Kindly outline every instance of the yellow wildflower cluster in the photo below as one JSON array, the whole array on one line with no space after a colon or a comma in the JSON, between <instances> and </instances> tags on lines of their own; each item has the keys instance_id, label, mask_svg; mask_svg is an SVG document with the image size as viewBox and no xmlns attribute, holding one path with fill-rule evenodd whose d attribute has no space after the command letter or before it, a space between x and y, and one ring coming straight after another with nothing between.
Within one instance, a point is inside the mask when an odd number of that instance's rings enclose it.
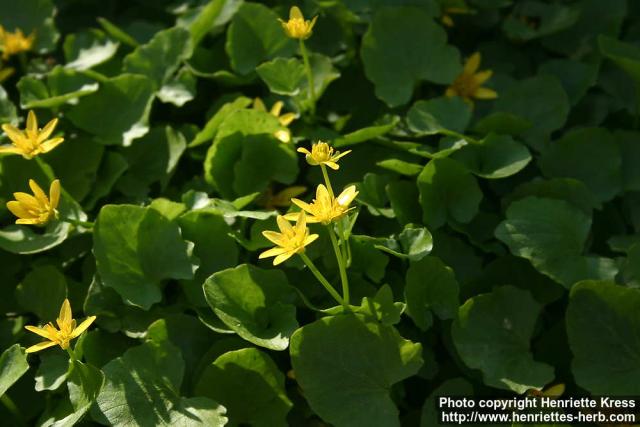
<instances>
[{"instance_id":1,"label":"yellow wildflower cluster","mask_svg":"<svg viewBox=\"0 0 640 427\"><path fill-rule=\"evenodd\" d=\"M280 124L287 129L285 129L275 132L274 136L283 143L287 143L291 141L291 133L287 127L296 119L296 114L291 112L282 114L282 109L285 104L281 101L276 101L269 111L270 114L277 118ZM267 112L267 109L263 101L259 98L255 98L253 102L253 109L258 111Z\"/></svg>"},{"instance_id":2,"label":"yellow wildflower cluster","mask_svg":"<svg viewBox=\"0 0 640 427\"><path fill-rule=\"evenodd\" d=\"M280 232L270 231L264 231L263 235L269 240L277 246L261 253L258 258L275 257L273 264L277 265L285 261L296 254L304 252L304 248L318 238L318 234L309 234L309 230L306 226L306 216L303 210L296 215L296 223L293 227L284 216L277 216L277 222Z\"/></svg>"},{"instance_id":3,"label":"yellow wildflower cluster","mask_svg":"<svg viewBox=\"0 0 640 427\"><path fill-rule=\"evenodd\" d=\"M284 216L278 216L277 221L280 232L264 231L263 235L277 246L262 253L259 258L275 256L274 265L278 265L294 255L304 252L304 247L316 240L317 235L309 235L306 223L319 223L326 225L339 220L352 209L350 205L358 194L355 186L349 186L336 198L325 185L319 184L316 190L316 197L310 204L294 198L290 201L302 209L299 213L290 213ZM336 162L350 151L341 154L335 151L326 142L319 142L312 145L311 150L301 148L297 150L306 154L307 162L312 165L320 165L323 169L326 165L334 169L340 168ZM292 226L286 221L296 221L296 225Z\"/></svg>"},{"instance_id":4,"label":"yellow wildflower cluster","mask_svg":"<svg viewBox=\"0 0 640 427\"><path fill-rule=\"evenodd\" d=\"M7 60L11 56L23 52L31 50L35 40L35 33L31 33L29 36L25 36L22 30L18 29L14 32L7 31L0 25L0 48L2 51L2 59Z\"/></svg>"},{"instance_id":5,"label":"yellow wildflower cluster","mask_svg":"<svg viewBox=\"0 0 640 427\"><path fill-rule=\"evenodd\" d=\"M293 6L290 10L288 22L280 19L279 20L287 36L294 39L306 40L312 35L312 31L317 19L316 15L311 21L305 20L301 11L297 6Z\"/></svg>"},{"instance_id":6,"label":"yellow wildflower cluster","mask_svg":"<svg viewBox=\"0 0 640 427\"><path fill-rule=\"evenodd\" d=\"M497 93L493 90L482 86L494 73L490 70L478 71L481 61L481 53L475 52L465 63L462 72L446 90L445 95L449 97L459 96L463 98L468 104L473 105L473 99L479 99L484 100L497 98Z\"/></svg>"},{"instance_id":7,"label":"yellow wildflower cluster","mask_svg":"<svg viewBox=\"0 0 640 427\"><path fill-rule=\"evenodd\" d=\"M28 183L34 195L21 192L13 193L16 200L7 202L7 208L17 217L16 224L25 224L43 226L58 216L57 208L59 203L61 189L59 180L53 180L50 186L48 197L39 185L32 178ZM13 145L0 146L0 154L20 154L26 159L31 159L39 154L48 152L52 150L65 140L61 137L50 138L59 120L55 119L48 122L43 129L38 128L37 118L34 112L30 111L27 118L26 130L22 131L9 124L2 124L2 130L7 134Z\"/></svg>"},{"instance_id":8,"label":"yellow wildflower cluster","mask_svg":"<svg viewBox=\"0 0 640 427\"><path fill-rule=\"evenodd\" d=\"M338 170L340 165L336 164L338 160L351 152L351 150L341 153L323 142L319 142L312 145L311 151L302 147L297 149L298 152L305 154L306 161L311 165L324 165L330 167L331 169Z\"/></svg>"},{"instance_id":9,"label":"yellow wildflower cluster","mask_svg":"<svg viewBox=\"0 0 640 427\"><path fill-rule=\"evenodd\" d=\"M29 185L34 195L21 192L13 193L16 200L7 202L7 207L18 219L15 224L41 225L45 225L51 220L57 217L57 211L60 195L60 181L56 179L51 183L48 197L41 188L34 180L30 179Z\"/></svg>"},{"instance_id":10,"label":"yellow wildflower cluster","mask_svg":"<svg viewBox=\"0 0 640 427\"><path fill-rule=\"evenodd\" d=\"M26 129L22 131L9 124L3 124L2 129L7 135L14 146L0 146L0 153L21 154L25 159L30 159L41 153L46 153L52 150L64 141L63 137L49 138L55 129L58 119L53 119L46 124L44 128L39 129L35 112L31 111L28 114Z\"/></svg>"},{"instance_id":11,"label":"yellow wildflower cluster","mask_svg":"<svg viewBox=\"0 0 640 427\"><path fill-rule=\"evenodd\" d=\"M27 353L36 352L53 346L58 345L64 350L68 349L71 340L80 336L95 320L97 316L90 316L77 326L76 320L72 318L72 313L69 300L66 298L61 307L58 318L56 320L57 328L50 322L43 327L29 326L24 326L27 330L45 338L47 340L25 349Z\"/></svg>"}]
</instances>

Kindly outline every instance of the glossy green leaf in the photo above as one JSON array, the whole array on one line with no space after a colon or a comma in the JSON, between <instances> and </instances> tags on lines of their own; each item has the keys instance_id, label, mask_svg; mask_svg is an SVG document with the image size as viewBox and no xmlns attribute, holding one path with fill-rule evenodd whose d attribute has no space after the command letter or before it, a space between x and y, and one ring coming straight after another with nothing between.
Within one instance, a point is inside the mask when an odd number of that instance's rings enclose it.
<instances>
[{"instance_id":1,"label":"glossy green leaf","mask_svg":"<svg viewBox=\"0 0 640 427\"><path fill-rule=\"evenodd\" d=\"M58 352L47 352L40 355L40 363L35 378L35 387L36 391L51 390L57 390L67 379L70 368L70 362L67 354Z\"/></svg>"},{"instance_id":2,"label":"glossy green leaf","mask_svg":"<svg viewBox=\"0 0 640 427\"><path fill-rule=\"evenodd\" d=\"M148 132L148 117L153 99L154 87L153 81L146 76L130 74L121 74L102 83L98 91L82 98L77 105L68 112L68 119L79 128L92 134L98 142L104 144L130 146L134 140L143 136Z\"/></svg>"},{"instance_id":3,"label":"glossy green leaf","mask_svg":"<svg viewBox=\"0 0 640 427\"><path fill-rule=\"evenodd\" d=\"M243 75L254 71L255 67L264 61L279 57L291 56L296 46L292 39L287 38L278 20L278 15L262 4L245 2L234 16L228 29L225 48L230 60L231 65L234 70Z\"/></svg>"},{"instance_id":4,"label":"glossy green leaf","mask_svg":"<svg viewBox=\"0 0 640 427\"><path fill-rule=\"evenodd\" d=\"M123 63L123 72L127 73L144 75L154 81L158 88L163 85L178 68L182 62L186 60L191 56L192 48L190 41L190 35L188 31L179 27L169 29L159 32L146 44L139 46L131 53L124 58Z\"/></svg>"},{"instance_id":5,"label":"glossy green leaf","mask_svg":"<svg viewBox=\"0 0 640 427\"><path fill-rule=\"evenodd\" d=\"M147 343L130 349L122 356L115 359L103 367L105 383L96 400L97 409L91 415L102 423L117 426L137 425L142 426L170 426L174 425L195 426L199 425L222 426L226 423L225 409L214 401L200 397L187 399L179 396L178 392L184 368L184 363L177 348L169 344L159 345Z\"/></svg>"},{"instance_id":6,"label":"glossy green leaf","mask_svg":"<svg viewBox=\"0 0 640 427\"><path fill-rule=\"evenodd\" d=\"M418 327L424 331L432 325L432 314L443 320L454 318L459 305L458 298L459 286L452 269L447 266L437 257L428 256L412 263L406 273L405 298L407 305L407 313Z\"/></svg>"},{"instance_id":7,"label":"glossy green leaf","mask_svg":"<svg viewBox=\"0 0 640 427\"><path fill-rule=\"evenodd\" d=\"M404 339L393 327L366 321L358 315L344 315L335 317L324 317L297 330L292 337L291 348L292 362L297 381L311 407L321 418L337 427L351 425L385 426L399 426L398 411L389 394L389 388L394 384L416 373L422 364L421 345Z\"/></svg>"},{"instance_id":8,"label":"glossy green leaf","mask_svg":"<svg viewBox=\"0 0 640 427\"><path fill-rule=\"evenodd\" d=\"M602 202L610 200L622 191L621 165L622 161L620 149L612 134L603 128L584 128L569 132L544 151L539 163L544 174L549 177L563 177L572 178L582 181L591 191L598 201Z\"/></svg>"},{"instance_id":9,"label":"glossy green leaf","mask_svg":"<svg viewBox=\"0 0 640 427\"><path fill-rule=\"evenodd\" d=\"M76 70L87 70L110 60L116 53L120 44L108 38L101 30L94 30L86 32L71 34L66 37L63 48L67 62L65 68Z\"/></svg>"},{"instance_id":10,"label":"glossy green leaf","mask_svg":"<svg viewBox=\"0 0 640 427\"><path fill-rule=\"evenodd\" d=\"M424 220L430 228L438 228L446 223L448 218L464 223L469 222L476 214L483 195L476 180L466 167L457 161L446 158L432 159L419 175L417 180Z\"/></svg>"},{"instance_id":11,"label":"glossy green leaf","mask_svg":"<svg viewBox=\"0 0 640 427\"><path fill-rule=\"evenodd\" d=\"M471 172L480 177L487 179L496 179L505 178L516 174L526 167L532 159L528 149L522 144L514 140L510 136L504 135L489 134L488 136L476 144L469 144L452 154L452 158L464 164Z\"/></svg>"},{"instance_id":12,"label":"glossy green leaf","mask_svg":"<svg viewBox=\"0 0 640 427\"><path fill-rule=\"evenodd\" d=\"M554 369L547 364L536 361L530 351L530 343L536 322L542 308L531 296L529 292L508 286L504 286L495 289L492 293L473 297L460 307L458 317L452 325L452 338L459 355L467 366L473 369L478 369L482 372L484 383L489 386L513 391L520 394L532 388L540 389L554 379Z\"/></svg>"},{"instance_id":13,"label":"glossy green leaf","mask_svg":"<svg viewBox=\"0 0 640 427\"><path fill-rule=\"evenodd\" d=\"M18 344L14 344L3 352L0 358L0 396L4 395L8 389L28 371L29 367L24 349Z\"/></svg>"},{"instance_id":14,"label":"glossy green leaf","mask_svg":"<svg viewBox=\"0 0 640 427\"><path fill-rule=\"evenodd\" d=\"M577 383L583 388L595 395L608 395L621 396L636 394L640 373L638 361L639 344L637 338L640 328L640 314L637 309L640 302L640 291L608 282L584 281L575 285L571 292L567 313L567 332L571 349L573 354L572 371Z\"/></svg>"},{"instance_id":15,"label":"glossy green leaf","mask_svg":"<svg viewBox=\"0 0 640 427\"><path fill-rule=\"evenodd\" d=\"M422 9L407 7L397 7L395 8L385 8L376 13L363 39L361 55L367 77L374 83L376 96L392 107L403 105L410 101L415 86L423 80L443 84L452 82L461 70L459 53L456 48L446 43L446 34Z\"/></svg>"},{"instance_id":16,"label":"glossy green leaf","mask_svg":"<svg viewBox=\"0 0 640 427\"><path fill-rule=\"evenodd\" d=\"M333 146L338 147L355 145L356 144L362 143L386 134L394 129L400 120L397 116L386 116L378 123L371 126L360 129L341 136L337 138L333 141Z\"/></svg>"},{"instance_id":17,"label":"glossy green leaf","mask_svg":"<svg viewBox=\"0 0 640 427\"><path fill-rule=\"evenodd\" d=\"M29 76L25 76L18 82L17 87L20 91L21 105L24 108L50 108L78 102L79 98L93 93L98 90L99 85L96 81L73 70L60 67L55 67L46 77L46 82L35 77Z\"/></svg>"},{"instance_id":18,"label":"glossy green leaf","mask_svg":"<svg viewBox=\"0 0 640 427\"><path fill-rule=\"evenodd\" d=\"M617 40L606 36L600 36L598 39L598 43L600 50L606 57L610 59L619 67L623 70L638 84L640 84L640 49L635 45Z\"/></svg>"},{"instance_id":19,"label":"glossy green leaf","mask_svg":"<svg viewBox=\"0 0 640 427\"><path fill-rule=\"evenodd\" d=\"M129 205L107 205L101 209L94 230L94 254L96 258L97 269L105 285L116 290L127 303L147 309L153 304L161 300L160 283L166 279L189 279L193 277L192 263L190 259L191 246L182 239L179 227L152 209Z\"/></svg>"},{"instance_id":20,"label":"glossy green leaf","mask_svg":"<svg viewBox=\"0 0 640 427\"><path fill-rule=\"evenodd\" d=\"M283 350L288 347L291 334L297 329L296 308L292 303L296 298L295 290L290 288L286 276L279 270L265 270L246 264L237 267L224 270L216 273L207 279L203 287L207 302L218 317L230 328L243 338L252 343L273 350Z\"/></svg>"},{"instance_id":21,"label":"glossy green leaf","mask_svg":"<svg viewBox=\"0 0 640 427\"><path fill-rule=\"evenodd\" d=\"M591 218L580 210L564 201L533 197L528 197L511 204L506 213L507 219L498 226L495 232L496 237L509 246L512 254L528 259L540 272L549 276L569 289L577 281L588 279L612 279L618 271L612 259L582 255L591 223Z\"/></svg>"},{"instance_id":22,"label":"glossy green leaf","mask_svg":"<svg viewBox=\"0 0 640 427\"><path fill-rule=\"evenodd\" d=\"M214 184L223 196L229 198L261 191L265 189L268 181L273 180L286 184L292 183L298 172L297 155L292 147L277 140L272 134L283 129L276 118L270 114L255 110L237 110L229 115L219 127L214 143L209 150L205 162L205 177L210 183Z\"/></svg>"},{"instance_id":23,"label":"glossy green leaf","mask_svg":"<svg viewBox=\"0 0 640 427\"><path fill-rule=\"evenodd\" d=\"M257 67L256 71L260 77L267 85L272 93L291 96L297 94L300 89L300 83L305 77L305 68L301 61L295 58L277 58L271 61L266 62Z\"/></svg>"},{"instance_id":24,"label":"glossy green leaf","mask_svg":"<svg viewBox=\"0 0 640 427\"><path fill-rule=\"evenodd\" d=\"M425 134L427 135L440 133L443 129L463 133L470 122L472 112L470 106L459 97L440 97L434 99L418 101L412 105L407 114L407 122L410 129L417 134Z\"/></svg>"},{"instance_id":25,"label":"glossy green leaf","mask_svg":"<svg viewBox=\"0 0 640 427\"><path fill-rule=\"evenodd\" d=\"M220 356L204 370L195 389L197 395L207 397L219 402L227 409L228 425L279 426L289 425L286 420L287 414L293 405L286 394L284 376L270 357L265 353L253 348L247 348L228 352Z\"/></svg>"},{"instance_id":26,"label":"glossy green leaf","mask_svg":"<svg viewBox=\"0 0 640 427\"><path fill-rule=\"evenodd\" d=\"M505 93L500 93L494 108L496 112L507 112L515 114L529 121L533 126L522 134L536 147L540 144L540 139L548 136L551 132L560 128L565 124L570 108L568 96L557 78L549 75L540 75L513 84Z\"/></svg>"}]
</instances>

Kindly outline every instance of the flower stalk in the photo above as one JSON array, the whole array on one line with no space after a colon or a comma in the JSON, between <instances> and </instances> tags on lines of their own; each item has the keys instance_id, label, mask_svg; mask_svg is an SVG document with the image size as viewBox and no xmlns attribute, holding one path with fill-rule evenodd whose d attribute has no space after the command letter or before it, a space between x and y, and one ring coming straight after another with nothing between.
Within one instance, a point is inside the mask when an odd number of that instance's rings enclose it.
<instances>
[{"instance_id":1,"label":"flower stalk","mask_svg":"<svg viewBox=\"0 0 640 427\"><path fill-rule=\"evenodd\" d=\"M316 278L329 293L338 303L348 309L348 304L337 292L324 276L317 268L308 256L304 252L297 255L299 255L302 260Z\"/></svg>"},{"instance_id":2,"label":"flower stalk","mask_svg":"<svg viewBox=\"0 0 640 427\"><path fill-rule=\"evenodd\" d=\"M330 225L327 226L330 238L334 251L338 265L342 285L343 297L345 305L348 305L350 297L349 292L349 284L345 266L345 260L337 240L334 232Z\"/></svg>"},{"instance_id":3,"label":"flower stalk","mask_svg":"<svg viewBox=\"0 0 640 427\"><path fill-rule=\"evenodd\" d=\"M303 59L309 89L308 90L310 106L310 111L312 116L315 116L316 107L316 103L315 88L313 74L309 59L309 56L306 48L303 39L299 39L300 52Z\"/></svg>"}]
</instances>

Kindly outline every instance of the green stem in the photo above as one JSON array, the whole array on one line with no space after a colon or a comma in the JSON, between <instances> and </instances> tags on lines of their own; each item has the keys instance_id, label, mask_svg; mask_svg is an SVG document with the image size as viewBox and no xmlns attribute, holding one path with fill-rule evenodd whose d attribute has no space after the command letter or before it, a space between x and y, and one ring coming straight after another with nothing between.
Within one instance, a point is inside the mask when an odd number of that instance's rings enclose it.
<instances>
[{"instance_id":1,"label":"green stem","mask_svg":"<svg viewBox=\"0 0 640 427\"><path fill-rule=\"evenodd\" d=\"M26 425L26 423L23 415L19 409L15 404L11 398L5 393L5 394L0 397L0 400L5 407L14 417L18 423L18 424L22 426Z\"/></svg>"},{"instance_id":2,"label":"green stem","mask_svg":"<svg viewBox=\"0 0 640 427\"><path fill-rule=\"evenodd\" d=\"M304 252L299 254L300 257L316 278L335 300L346 308L348 308L348 306L336 291L308 257Z\"/></svg>"},{"instance_id":3,"label":"green stem","mask_svg":"<svg viewBox=\"0 0 640 427\"><path fill-rule=\"evenodd\" d=\"M315 107L316 102L315 89L314 81L311 67L307 51L303 40L301 38L299 41L300 47L301 57L302 55L308 81L309 91L310 108L312 116L315 116L316 106Z\"/></svg>"},{"instance_id":4,"label":"green stem","mask_svg":"<svg viewBox=\"0 0 640 427\"><path fill-rule=\"evenodd\" d=\"M478 144L479 142L478 140L469 136L453 131L446 129L440 129L438 132L444 135L452 136L458 138L463 139L473 144Z\"/></svg>"},{"instance_id":5,"label":"green stem","mask_svg":"<svg viewBox=\"0 0 640 427\"><path fill-rule=\"evenodd\" d=\"M335 198L334 194L329 178L327 170L325 165L324 164L320 164L321 169L325 183L326 186L330 196L333 200L334 196Z\"/></svg>"},{"instance_id":6,"label":"green stem","mask_svg":"<svg viewBox=\"0 0 640 427\"><path fill-rule=\"evenodd\" d=\"M327 227L335 254L338 264L341 280L342 285L343 297L346 306L347 304L348 306L350 297L349 292L349 286L348 279L344 262L344 258L341 251L334 232L330 223Z\"/></svg>"},{"instance_id":7,"label":"green stem","mask_svg":"<svg viewBox=\"0 0 640 427\"><path fill-rule=\"evenodd\" d=\"M65 222L69 223L76 226L80 226L86 228L93 228L94 226L94 222L82 221L71 218L63 218L62 221Z\"/></svg>"},{"instance_id":8,"label":"green stem","mask_svg":"<svg viewBox=\"0 0 640 427\"><path fill-rule=\"evenodd\" d=\"M346 265L350 263L347 260L349 256L350 259L350 249L348 246L347 238L346 240L343 226L341 221L338 221L337 223L341 239L341 245L344 244L344 255L343 259ZM326 166L324 164L320 164L321 169L326 186L328 191L331 198L334 199L335 197L331 184Z\"/></svg>"},{"instance_id":9,"label":"green stem","mask_svg":"<svg viewBox=\"0 0 640 427\"><path fill-rule=\"evenodd\" d=\"M72 361L78 360L76 358L76 356L74 350L73 350L70 345L66 350L70 357Z\"/></svg>"}]
</instances>

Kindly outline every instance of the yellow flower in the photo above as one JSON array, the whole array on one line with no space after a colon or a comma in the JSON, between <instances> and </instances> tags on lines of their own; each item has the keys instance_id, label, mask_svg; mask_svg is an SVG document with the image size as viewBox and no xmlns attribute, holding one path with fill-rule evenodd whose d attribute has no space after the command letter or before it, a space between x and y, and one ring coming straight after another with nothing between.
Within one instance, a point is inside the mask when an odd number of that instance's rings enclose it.
<instances>
[{"instance_id":1,"label":"yellow flower","mask_svg":"<svg viewBox=\"0 0 640 427\"><path fill-rule=\"evenodd\" d=\"M305 148L299 147L297 151L306 155L306 161L311 165L325 165L335 170L339 170L338 160L352 151L348 150L342 153L336 151L326 143L320 141L312 145L311 151Z\"/></svg>"},{"instance_id":2,"label":"yellow flower","mask_svg":"<svg viewBox=\"0 0 640 427\"><path fill-rule=\"evenodd\" d=\"M473 105L472 98L479 99L493 99L498 97L497 93L493 90L482 86L492 75L492 70L486 70L478 72L481 60L481 56L479 52L475 52L466 62L462 72L451 85L446 90L445 95L449 97L460 96L467 102Z\"/></svg>"},{"instance_id":3,"label":"yellow flower","mask_svg":"<svg viewBox=\"0 0 640 427\"><path fill-rule=\"evenodd\" d=\"M281 233L270 231L263 231L263 235L277 246L261 253L259 259L276 256L272 265L277 265L285 261L294 255L299 254L304 252L304 248L318 238L318 234L309 234L309 230L306 226L306 213L302 211L297 214L297 220L294 227L282 216L277 216L277 223Z\"/></svg>"},{"instance_id":4,"label":"yellow flower","mask_svg":"<svg viewBox=\"0 0 640 427\"><path fill-rule=\"evenodd\" d=\"M454 27L454 21L450 15L463 14L468 14L473 13L468 9L460 7L449 7L444 9L442 14L441 21L445 26L450 27Z\"/></svg>"},{"instance_id":5,"label":"yellow flower","mask_svg":"<svg viewBox=\"0 0 640 427\"><path fill-rule=\"evenodd\" d=\"M0 46L3 52L2 58L5 60L11 56L18 53L31 50L35 39L35 32L25 37L24 33L19 29L12 33L7 31L0 25Z\"/></svg>"},{"instance_id":6,"label":"yellow flower","mask_svg":"<svg viewBox=\"0 0 640 427\"><path fill-rule=\"evenodd\" d=\"M6 67L8 68L0 68L0 83L1 83L7 79L12 75L14 74L15 70L15 69L11 67Z\"/></svg>"},{"instance_id":7,"label":"yellow flower","mask_svg":"<svg viewBox=\"0 0 640 427\"><path fill-rule=\"evenodd\" d=\"M300 9L296 5L290 8L289 20L285 22L281 19L279 19L285 32L288 37L296 39L304 40L308 38L312 35L312 30L318 17L316 15L311 21L305 20Z\"/></svg>"},{"instance_id":8,"label":"yellow flower","mask_svg":"<svg viewBox=\"0 0 640 427\"><path fill-rule=\"evenodd\" d=\"M269 187L257 202L258 204L266 209L285 208L291 205L291 198L298 196L306 191L308 187L300 186L292 186L282 190L275 195L271 187Z\"/></svg>"},{"instance_id":9,"label":"yellow flower","mask_svg":"<svg viewBox=\"0 0 640 427\"><path fill-rule=\"evenodd\" d=\"M326 225L339 219L353 208L348 207L358 194L354 185L349 186L337 197L332 197L326 187L322 184L317 186L316 197L310 204L295 198L291 202L310 215L307 220L310 223L321 223ZM291 220L296 213L286 214L287 219Z\"/></svg>"},{"instance_id":10,"label":"yellow flower","mask_svg":"<svg viewBox=\"0 0 640 427\"><path fill-rule=\"evenodd\" d=\"M48 340L25 349L27 353L36 352L53 346L58 345L65 350L69 348L69 344L71 340L81 335L92 323L96 318L96 316L90 316L76 327L76 321L72 317L72 313L69 300L65 299L60 310L59 316L56 320L58 327L57 329L51 322L41 328L33 326L24 326L27 330L43 337Z\"/></svg>"},{"instance_id":11,"label":"yellow flower","mask_svg":"<svg viewBox=\"0 0 640 427\"><path fill-rule=\"evenodd\" d=\"M277 118L280 124L285 128L296 119L296 113L287 113L280 115L284 104L282 101L276 101L269 111L270 114ZM281 130L274 133L274 136L283 143L288 143L291 139L291 132L287 129ZM259 111L268 112L264 103L260 98L255 98L253 104L253 109Z\"/></svg>"},{"instance_id":12,"label":"yellow flower","mask_svg":"<svg viewBox=\"0 0 640 427\"><path fill-rule=\"evenodd\" d=\"M35 181L30 178L29 185L34 194L33 196L27 193L19 192L13 193L16 200L8 202L6 206L18 219L15 224L44 225L57 216L57 211L60 195L60 181L56 179L51 183L48 197Z\"/></svg>"},{"instance_id":13,"label":"yellow flower","mask_svg":"<svg viewBox=\"0 0 640 427\"><path fill-rule=\"evenodd\" d=\"M64 141L64 137L49 138L57 125L58 119L54 118L46 124L44 128L40 129L38 127L36 115L33 111L29 111L27 120L26 129L22 131L9 124L3 124L2 129L7 135L14 146L0 146L0 154L4 153L19 154L25 158L30 159L41 153L47 153Z\"/></svg>"}]
</instances>

